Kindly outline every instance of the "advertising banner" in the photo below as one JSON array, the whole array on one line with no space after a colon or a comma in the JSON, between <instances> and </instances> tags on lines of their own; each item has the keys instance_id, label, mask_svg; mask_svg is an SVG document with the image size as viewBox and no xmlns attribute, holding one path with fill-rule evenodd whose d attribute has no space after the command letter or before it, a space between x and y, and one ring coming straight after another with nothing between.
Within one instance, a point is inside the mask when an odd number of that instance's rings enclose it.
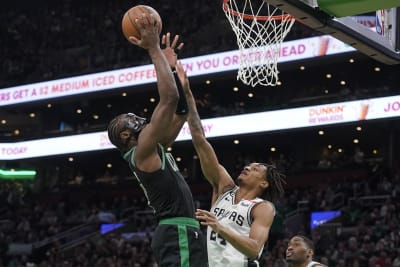
<instances>
[{"instance_id":1,"label":"advertising banner","mask_svg":"<svg viewBox=\"0 0 400 267\"><path fill-rule=\"evenodd\" d=\"M0 106L4 106L55 98L65 97L73 95L88 93L92 93L105 90L115 90L119 88L130 87L156 82L156 75L153 64L97 73L67 78L36 83L0 89ZM278 62L280 63L311 58L319 56L330 55L354 51L354 48L332 37L326 35L285 42L282 45L280 55ZM237 70L239 66L239 50L224 52L183 59L181 61L189 77L228 71ZM256 57L259 55L250 54L247 56Z\"/></svg>"},{"instance_id":2,"label":"advertising banner","mask_svg":"<svg viewBox=\"0 0 400 267\"><path fill-rule=\"evenodd\" d=\"M244 134L275 131L298 128L302 128L361 121L367 120L384 119L400 116L400 95L394 96L352 101L305 107L247 114L215 118L202 120L205 133L207 138ZM11 160L81 152L98 150L113 149L114 147L110 142L106 131L94 133L75 135L70 136L12 143L0 143L0 160ZM185 124L177 137L177 141L191 140L190 131L187 124Z\"/></svg>"}]
</instances>

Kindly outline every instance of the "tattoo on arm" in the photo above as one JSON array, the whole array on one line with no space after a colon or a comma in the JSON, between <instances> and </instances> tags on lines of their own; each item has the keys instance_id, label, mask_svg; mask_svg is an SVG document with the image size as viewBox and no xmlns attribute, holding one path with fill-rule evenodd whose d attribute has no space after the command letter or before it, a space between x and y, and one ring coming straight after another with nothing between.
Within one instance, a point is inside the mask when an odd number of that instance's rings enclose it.
<instances>
[{"instance_id":1,"label":"tattoo on arm","mask_svg":"<svg viewBox=\"0 0 400 267\"><path fill-rule=\"evenodd\" d=\"M190 116L189 119L190 120L189 122L195 130L200 131L204 136L204 130L201 123L201 120L197 112L193 113L193 116Z\"/></svg>"},{"instance_id":2,"label":"tattoo on arm","mask_svg":"<svg viewBox=\"0 0 400 267\"><path fill-rule=\"evenodd\" d=\"M195 101L194 100L193 94L189 91L186 91L186 97L188 105L189 111L189 115L187 119L189 124L190 128L196 131L201 132L204 136L204 130L201 123L201 120L198 113Z\"/></svg>"}]
</instances>

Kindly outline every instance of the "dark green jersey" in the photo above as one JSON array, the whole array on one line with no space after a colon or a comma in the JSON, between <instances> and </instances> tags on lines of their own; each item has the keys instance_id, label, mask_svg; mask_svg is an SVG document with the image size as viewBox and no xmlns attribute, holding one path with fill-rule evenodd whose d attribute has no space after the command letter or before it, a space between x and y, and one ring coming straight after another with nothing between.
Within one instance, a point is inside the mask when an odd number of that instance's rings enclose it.
<instances>
[{"instance_id":1,"label":"dark green jersey","mask_svg":"<svg viewBox=\"0 0 400 267\"><path fill-rule=\"evenodd\" d=\"M176 163L173 157L170 153L166 153L163 147L160 144L158 149L162 164L161 168L155 172L149 173L141 171L135 166L134 159L134 155L136 147L134 147L123 156L125 160L129 162L130 167L143 190L148 201L148 205L153 209L158 220L173 217L187 217L194 218L195 207L190 189L180 172Z\"/></svg>"}]
</instances>

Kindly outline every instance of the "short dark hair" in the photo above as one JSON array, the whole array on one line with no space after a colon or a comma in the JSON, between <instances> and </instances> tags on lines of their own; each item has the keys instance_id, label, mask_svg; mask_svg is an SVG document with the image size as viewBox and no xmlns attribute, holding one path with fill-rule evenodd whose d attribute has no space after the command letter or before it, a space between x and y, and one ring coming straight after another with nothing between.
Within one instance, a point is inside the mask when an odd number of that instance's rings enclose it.
<instances>
[{"instance_id":1,"label":"short dark hair","mask_svg":"<svg viewBox=\"0 0 400 267\"><path fill-rule=\"evenodd\" d=\"M297 235L294 237L298 237L302 239L303 239L303 240L307 247L313 251L314 251L314 245L312 240L307 237L303 235Z\"/></svg>"},{"instance_id":2,"label":"short dark hair","mask_svg":"<svg viewBox=\"0 0 400 267\"><path fill-rule=\"evenodd\" d=\"M269 184L268 189L267 187L263 194L263 198L268 200L273 201L280 197L284 196L284 187L283 187L286 182L285 180L286 176L279 170L273 165L268 164L264 163L260 163L266 167L266 178Z\"/></svg>"},{"instance_id":3,"label":"short dark hair","mask_svg":"<svg viewBox=\"0 0 400 267\"><path fill-rule=\"evenodd\" d=\"M122 114L112 119L108 125L107 131L110 142L120 150L123 150L124 146L124 145L121 141L120 134L123 128L123 125L121 125L122 116L124 116Z\"/></svg>"},{"instance_id":4,"label":"short dark hair","mask_svg":"<svg viewBox=\"0 0 400 267\"><path fill-rule=\"evenodd\" d=\"M141 131L147 123L146 118L138 116L133 113L127 113L125 114L121 114L116 117L109 123L108 128L108 135L110 142L114 145L123 153L127 152L130 148L129 145L129 141L133 138L137 140ZM120 135L124 130L129 130L131 135L129 139L123 140Z\"/></svg>"}]
</instances>

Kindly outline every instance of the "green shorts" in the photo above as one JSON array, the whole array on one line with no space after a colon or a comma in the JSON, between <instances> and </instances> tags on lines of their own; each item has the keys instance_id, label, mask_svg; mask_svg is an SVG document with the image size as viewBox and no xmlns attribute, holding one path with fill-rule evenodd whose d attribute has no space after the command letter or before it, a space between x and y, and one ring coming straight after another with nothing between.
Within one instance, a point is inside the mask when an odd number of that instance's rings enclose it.
<instances>
[{"instance_id":1,"label":"green shorts","mask_svg":"<svg viewBox=\"0 0 400 267\"><path fill-rule=\"evenodd\" d=\"M175 217L173 218L162 219L156 229L152 241L152 249L159 267L208 267L208 261L205 235L204 235L199 226L199 222L192 218L180 217Z\"/></svg>"}]
</instances>

